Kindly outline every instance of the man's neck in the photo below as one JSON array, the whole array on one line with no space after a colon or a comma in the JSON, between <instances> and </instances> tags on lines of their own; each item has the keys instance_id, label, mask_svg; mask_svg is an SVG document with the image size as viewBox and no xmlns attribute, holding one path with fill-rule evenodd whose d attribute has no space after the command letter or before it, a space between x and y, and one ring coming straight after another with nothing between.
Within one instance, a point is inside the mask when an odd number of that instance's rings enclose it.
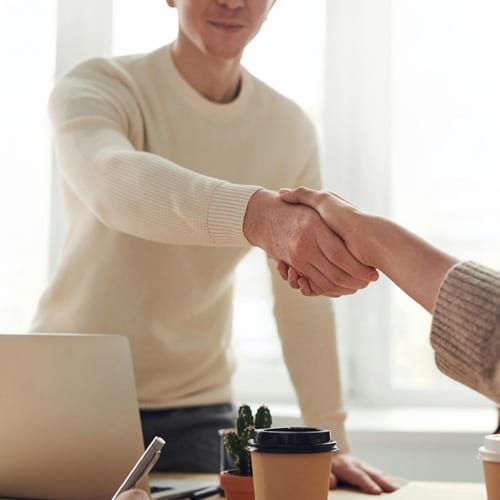
<instances>
[{"instance_id":1,"label":"man's neck","mask_svg":"<svg viewBox=\"0 0 500 500\"><path fill-rule=\"evenodd\" d=\"M178 70L189 84L199 93L212 102L225 103L233 101L237 96L239 91L241 74L240 58L229 59L231 60L208 56L200 52L196 47L183 37L179 36L173 46L172 53L173 60Z\"/></svg>"}]
</instances>

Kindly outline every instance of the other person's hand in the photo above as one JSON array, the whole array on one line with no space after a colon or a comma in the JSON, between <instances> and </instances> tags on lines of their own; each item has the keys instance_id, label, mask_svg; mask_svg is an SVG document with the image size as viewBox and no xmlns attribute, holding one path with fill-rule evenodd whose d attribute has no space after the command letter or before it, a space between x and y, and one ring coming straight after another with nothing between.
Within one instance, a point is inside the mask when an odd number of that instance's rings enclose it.
<instances>
[{"instance_id":1,"label":"other person's hand","mask_svg":"<svg viewBox=\"0 0 500 500\"><path fill-rule=\"evenodd\" d=\"M363 461L347 453L335 453L333 459L330 480L330 489L334 489L340 484L347 484L357 487L366 493L375 494L394 492L404 484L404 481L389 476L381 471L370 466Z\"/></svg>"},{"instance_id":2,"label":"other person's hand","mask_svg":"<svg viewBox=\"0 0 500 500\"><path fill-rule=\"evenodd\" d=\"M289 203L305 205L315 210L321 217L329 228L341 238L352 255L360 262L370 267L372 266L369 249L364 244L360 228L362 217L368 217L354 206L333 193L324 191L316 191L303 187L292 190L280 190L280 198ZM278 265L278 271L283 279L287 280L292 288L300 289L304 295L309 296L321 295L321 290L313 280L308 279L295 267L281 261Z\"/></svg>"},{"instance_id":3,"label":"other person's hand","mask_svg":"<svg viewBox=\"0 0 500 500\"><path fill-rule=\"evenodd\" d=\"M263 248L270 257L293 268L303 277L314 283L315 291L320 294L335 297L352 294L359 289L366 287L370 281L377 280L378 274L374 269L359 262L346 247L342 239L329 228L316 211L297 201L296 205L282 201L276 192L261 190L253 195L249 202L244 222L243 231L248 241L253 245Z\"/></svg>"}]
</instances>

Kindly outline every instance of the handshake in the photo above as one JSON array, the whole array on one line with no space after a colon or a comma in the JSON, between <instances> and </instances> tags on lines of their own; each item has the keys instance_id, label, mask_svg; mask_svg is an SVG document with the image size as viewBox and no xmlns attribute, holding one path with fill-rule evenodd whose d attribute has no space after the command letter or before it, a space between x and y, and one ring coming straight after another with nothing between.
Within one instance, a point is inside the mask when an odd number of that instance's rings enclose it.
<instances>
[{"instance_id":1,"label":"handshake","mask_svg":"<svg viewBox=\"0 0 500 500\"><path fill-rule=\"evenodd\" d=\"M282 189L279 194L264 190L256 192L250 201L244 223L244 233L249 242L264 249L270 257L278 262L278 272L294 288L298 288L306 296L322 295L332 297L338 297L352 294L378 279L377 263L366 237L365 223L368 216L349 203L332 193L316 191L302 187L292 190Z\"/></svg>"},{"instance_id":2,"label":"handshake","mask_svg":"<svg viewBox=\"0 0 500 500\"><path fill-rule=\"evenodd\" d=\"M278 193L265 190L257 191L249 201L242 231L250 243L264 249L271 258L277 261L279 274L294 288L298 288L306 296L322 295L336 297L353 294L377 279L379 269L405 292L431 313L441 284L449 269L459 261L434 247L416 235L387 219L366 213L331 192L320 192L301 187L293 190L283 189Z\"/></svg>"}]
</instances>

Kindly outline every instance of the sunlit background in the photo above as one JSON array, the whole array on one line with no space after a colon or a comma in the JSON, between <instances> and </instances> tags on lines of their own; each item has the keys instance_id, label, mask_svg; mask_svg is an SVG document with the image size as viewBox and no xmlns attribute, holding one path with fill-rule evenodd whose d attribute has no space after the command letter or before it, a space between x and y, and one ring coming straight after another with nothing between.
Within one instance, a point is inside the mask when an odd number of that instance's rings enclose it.
<instances>
[{"instance_id":1,"label":"sunlit background","mask_svg":"<svg viewBox=\"0 0 500 500\"><path fill-rule=\"evenodd\" d=\"M454 255L500 268L500 60L498 56L500 4L497 0L307 0L278 0L262 31L246 52L243 62L251 72L300 104L316 124L325 160L323 168L327 186L369 209L391 217ZM0 249L0 329L5 332L26 332L38 298L53 271L63 230L46 113L46 103L56 70L82 57L74 54L115 55L150 51L175 39L177 28L176 12L160 0L123 0L89 1L86 8L74 0L0 0L0 55L3 67L0 82L0 154L4 179L0 186L0 209L3 232ZM443 377L436 369L428 338L430 316L383 278L371 291L338 301L341 362L346 394L352 404L371 406L417 406L421 405L487 407L487 401ZM234 345L239 364L235 384L237 398L295 405L295 397L285 369L273 319L269 280L264 254L254 250L240 266L235 290ZM99 26L57 23L58 7L92 10L111 3L109 23L106 17ZM78 29L81 41L75 54L62 38ZM378 18L368 13L377 9L384 21L377 28ZM92 48L95 40L102 40L102 50Z\"/></svg>"}]
</instances>

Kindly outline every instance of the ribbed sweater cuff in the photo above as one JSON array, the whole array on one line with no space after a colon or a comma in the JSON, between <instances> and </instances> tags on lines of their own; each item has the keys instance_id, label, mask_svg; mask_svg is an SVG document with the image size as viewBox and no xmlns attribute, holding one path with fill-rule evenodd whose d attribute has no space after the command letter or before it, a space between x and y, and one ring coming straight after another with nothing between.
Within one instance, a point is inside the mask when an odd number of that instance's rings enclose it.
<instances>
[{"instance_id":1,"label":"ribbed sweater cuff","mask_svg":"<svg viewBox=\"0 0 500 500\"><path fill-rule=\"evenodd\" d=\"M441 371L458 381L497 400L500 389L492 389L500 353L500 334L495 332L499 328L500 308L500 274L473 262L462 262L451 269L442 284L434 312L431 334L431 343L435 351L436 362Z\"/></svg>"},{"instance_id":2,"label":"ribbed sweater cuff","mask_svg":"<svg viewBox=\"0 0 500 500\"><path fill-rule=\"evenodd\" d=\"M208 231L211 239L216 246L238 246L245 247L250 245L243 233L243 222L249 200L254 193L262 188L257 186L232 184L227 182L222 182L215 189L210 200L208 210Z\"/></svg>"}]
</instances>

